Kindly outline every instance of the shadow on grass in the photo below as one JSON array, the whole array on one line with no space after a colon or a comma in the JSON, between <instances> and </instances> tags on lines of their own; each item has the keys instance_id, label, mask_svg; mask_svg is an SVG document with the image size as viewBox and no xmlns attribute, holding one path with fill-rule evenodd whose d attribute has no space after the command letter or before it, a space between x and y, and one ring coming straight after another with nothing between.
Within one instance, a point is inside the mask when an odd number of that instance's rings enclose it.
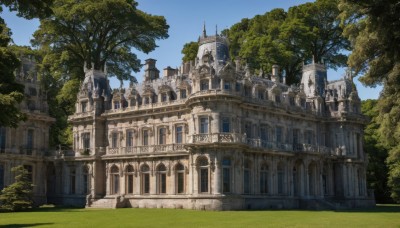
<instances>
[{"instance_id":1,"label":"shadow on grass","mask_svg":"<svg viewBox=\"0 0 400 228\"><path fill-rule=\"evenodd\" d=\"M400 211L400 205L390 204L392 205L376 205L376 207L372 208L364 208L356 209L340 210L335 211L337 212L354 212L373 213L399 213Z\"/></svg>"},{"instance_id":2,"label":"shadow on grass","mask_svg":"<svg viewBox=\"0 0 400 228\"><path fill-rule=\"evenodd\" d=\"M13 228L28 227L32 227L46 225L51 225L55 223L29 223L27 224L12 224L4 225L0 225L0 228Z\"/></svg>"}]
</instances>

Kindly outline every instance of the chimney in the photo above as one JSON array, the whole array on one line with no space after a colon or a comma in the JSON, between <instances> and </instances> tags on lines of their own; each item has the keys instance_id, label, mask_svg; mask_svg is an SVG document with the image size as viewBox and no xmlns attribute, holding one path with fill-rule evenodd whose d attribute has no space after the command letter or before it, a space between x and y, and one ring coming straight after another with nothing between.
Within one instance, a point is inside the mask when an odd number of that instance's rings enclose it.
<instances>
[{"instance_id":1,"label":"chimney","mask_svg":"<svg viewBox=\"0 0 400 228\"><path fill-rule=\"evenodd\" d=\"M280 82L279 73L279 67L278 65L274 65L273 64L272 69L271 81L276 82Z\"/></svg>"},{"instance_id":2,"label":"chimney","mask_svg":"<svg viewBox=\"0 0 400 228\"><path fill-rule=\"evenodd\" d=\"M174 76L178 71L177 69L174 69L169 66L168 67L163 69L163 76L166 77Z\"/></svg>"},{"instance_id":3,"label":"chimney","mask_svg":"<svg viewBox=\"0 0 400 228\"><path fill-rule=\"evenodd\" d=\"M145 81L149 81L154 80L159 78L159 71L156 67L156 60L154 59L149 59L145 60Z\"/></svg>"}]
</instances>

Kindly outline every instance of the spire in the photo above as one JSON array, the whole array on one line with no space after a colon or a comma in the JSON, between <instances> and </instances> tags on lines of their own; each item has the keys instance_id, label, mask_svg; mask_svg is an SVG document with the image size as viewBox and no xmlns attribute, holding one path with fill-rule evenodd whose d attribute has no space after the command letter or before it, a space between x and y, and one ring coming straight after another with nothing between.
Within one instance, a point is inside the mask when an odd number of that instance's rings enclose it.
<instances>
[{"instance_id":1,"label":"spire","mask_svg":"<svg viewBox=\"0 0 400 228\"><path fill-rule=\"evenodd\" d=\"M206 27L205 22L204 20L203 29L203 38L206 38L207 36L206 31Z\"/></svg>"},{"instance_id":2,"label":"spire","mask_svg":"<svg viewBox=\"0 0 400 228\"><path fill-rule=\"evenodd\" d=\"M215 35L218 36L218 28L216 24L216 31Z\"/></svg>"}]
</instances>

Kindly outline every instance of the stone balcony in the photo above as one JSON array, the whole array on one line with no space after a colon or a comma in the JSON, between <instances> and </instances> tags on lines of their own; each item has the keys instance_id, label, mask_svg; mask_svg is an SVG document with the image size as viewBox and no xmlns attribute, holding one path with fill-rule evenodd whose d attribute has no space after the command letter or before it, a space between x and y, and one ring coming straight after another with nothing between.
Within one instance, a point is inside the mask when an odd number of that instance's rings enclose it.
<instances>
[{"instance_id":1,"label":"stone balcony","mask_svg":"<svg viewBox=\"0 0 400 228\"><path fill-rule=\"evenodd\" d=\"M163 144L161 145L149 145L143 146L125 147L111 148L107 148L106 154L109 155L149 155L156 154L169 153L184 152L188 151L184 148L185 144Z\"/></svg>"}]
</instances>

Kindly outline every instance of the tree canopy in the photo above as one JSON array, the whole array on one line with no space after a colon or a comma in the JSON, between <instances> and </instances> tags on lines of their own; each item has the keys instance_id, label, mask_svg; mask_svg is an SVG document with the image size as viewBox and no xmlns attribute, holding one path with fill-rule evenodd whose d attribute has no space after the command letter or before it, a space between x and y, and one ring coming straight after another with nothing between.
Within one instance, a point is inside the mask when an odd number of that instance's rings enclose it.
<instances>
[{"instance_id":1,"label":"tree canopy","mask_svg":"<svg viewBox=\"0 0 400 228\"><path fill-rule=\"evenodd\" d=\"M348 62L355 72L361 75L360 79L364 84L372 86L379 84L383 84L383 89L377 104L379 111L378 121L379 125L378 131L379 141L383 146L389 150L387 161L389 168L389 184L392 198L400 203L400 22L399 18L400 12L400 3L396 0L383 0L379 1L369 0L364 1L348 0L341 0L339 6L342 11L341 15L342 25L344 28L344 34L351 42L353 49Z\"/></svg>"},{"instance_id":2,"label":"tree canopy","mask_svg":"<svg viewBox=\"0 0 400 228\"><path fill-rule=\"evenodd\" d=\"M348 40L342 36L342 29L340 26L340 21L337 17L339 14L338 1L326 0L318 0L312 3L307 3L289 8L287 12L282 9L274 9L262 15L258 15L250 19L243 19L239 22L223 32L228 38L230 46L230 54L232 59L240 59L246 62L250 67L256 71L260 69L264 72L270 72L273 64L278 64L281 68L288 84L299 82L303 62L323 62L329 68L345 67L347 56L342 52L350 48Z\"/></svg>"},{"instance_id":3,"label":"tree canopy","mask_svg":"<svg viewBox=\"0 0 400 228\"><path fill-rule=\"evenodd\" d=\"M181 51L184 56L182 57L182 61L185 62L192 61L190 60L195 60L195 58L196 58L199 45L198 42L188 42L190 43L186 43Z\"/></svg>"}]
</instances>

